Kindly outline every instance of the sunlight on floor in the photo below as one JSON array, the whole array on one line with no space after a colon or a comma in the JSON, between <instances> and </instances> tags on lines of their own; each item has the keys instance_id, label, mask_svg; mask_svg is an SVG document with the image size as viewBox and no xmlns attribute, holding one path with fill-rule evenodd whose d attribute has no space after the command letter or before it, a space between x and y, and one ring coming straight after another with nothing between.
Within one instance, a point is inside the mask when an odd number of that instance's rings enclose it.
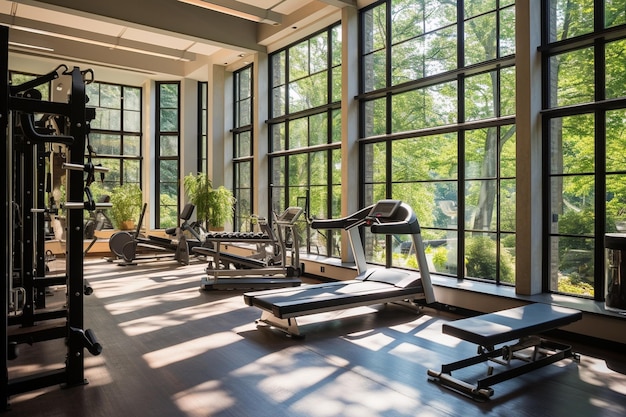
<instances>
[{"instance_id":1,"label":"sunlight on floor","mask_svg":"<svg viewBox=\"0 0 626 417\"><path fill-rule=\"evenodd\" d=\"M201 355L211 350L226 346L241 340L241 336L230 332L224 332L220 333L214 333L201 338L198 338L174 345L155 351L143 355L143 358L151 368L161 368L172 364L181 361Z\"/></svg>"}]
</instances>

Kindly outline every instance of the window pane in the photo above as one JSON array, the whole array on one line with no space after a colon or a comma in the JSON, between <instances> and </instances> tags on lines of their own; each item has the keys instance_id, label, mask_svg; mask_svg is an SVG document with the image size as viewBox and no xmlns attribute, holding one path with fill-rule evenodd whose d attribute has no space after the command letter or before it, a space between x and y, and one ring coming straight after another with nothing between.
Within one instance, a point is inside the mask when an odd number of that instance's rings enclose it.
<instances>
[{"instance_id":1,"label":"window pane","mask_svg":"<svg viewBox=\"0 0 626 417\"><path fill-rule=\"evenodd\" d=\"M620 25L626 23L626 0L604 0L605 16L605 27L610 27Z\"/></svg>"},{"instance_id":2,"label":"window pane","mask_svg":"<svg viewBox=\"0 0 626 417\"><path fill-rule=\"evenodd\" d=\"M328 130L327 121L328 123L327 113L321 113L310 117L309 124L309 146L313 146L328 143Z\"/></svg>"},{"instance_id":3,"label":"window pane","mask_svg":"<svg viewBox=\"0 0 626 417\"><path fill-rule=\"evenodd\" d=\"M488 14L479 16L469 20L465 24L465 65L472 65L497 58L497 13L490 13ZM480 0L476 3L482 3ZM487 5L489 2L485 2Z\"/></svg>"},{"instance_id":4,"label":"window pane","mask_svg":"<svg viewBox=\"0 0 626 417\"><path fill-rule=\"evenodd\" d=\"M555 237L551 239L553 257L550 266L550 290L558 292L592 297L594 293L593 281L595 264L593 255L594 249L593 239L589 239L572 237Z\"/></svg>"},{"instance_id":5,"label":"window pane","mask_svg":"<svg viewBox=\"0 0 626 417\"><path fill-rule=\"evenodd\" d=\"M626 96L626 84L624 74L624 68L626 64L626 59L625 55L626 47L626 40L612 42L607 44L605 48L606 58L606 98L616 98Z\"/></svg>"},{"instance_id":6,"label":"window pane","mask_svg":"<svg viewBox=\"0 0 626 417\"><path fill-rule=\"evenodd\" d=\"M321 151L319 152L314 152L310 153L310 177L311 175L310 182L311 186L315 185L322 186L325 188L328 183L328 151Z\"/></svg>"},{"instance_id":7,"label":"window pane","mask_svg":"<svg viewBox=\"0 0 626 417\"><path fill-rule=\"evenodd\" d=\"M495 209L497 208L497 200L498 182L495 180L476 180L474 181L465 181L465 228L478 231L497 231L497 217Z\"/></svg>"},{"instance_id":8,"label":"window pane","mask_svg":"<svg viewBox=\"0 0 626 417\"><path fill-rule=\"evenodd\" d=\"M585 236L593 235L595 228L594 217L595 219L594 203L595 187L594 177L591 175L581 175L579 176L557 177L551 178L551 209L552 217L551 232L554 234L561 234Z\"/></svg>"},{"instance_id":9,"label":"window pane","mask_svg":"<svg viewBox=\"0 0 626 417\"><path fill-rule=\"evenodd\" d=\"M159 130L162 132L173 132L178 131L178 109L165 109L161 108L160 111L160 123Z\"/></svg>"},{"instance_id":10,"label":"window pane","mask_svg":"<svg viewBox=\"0 0 626 417\"><path fill-rule=\"evenodd\" d=\"M329 54L328 45L328 40L327 33L325 32L309 40L310 48L310 73L315 73L326 70L328 66L328 58Z\"/></svg>"},{"instance_id":11,"label":"window pane","mask_svg":"<svg viewBox=\"0 0 626 417\"><path fill-rule=\"evenodd\" d=\"M124 147L123 154L130 156L140 156L141 152L140 144L141 140L140 136L126 135L123 137L124 143Z\"/></svg>"},{"instance_id":12,"label":"window pane","mask_svg":"<svg viewBox=\"0 0 626 417\"><path fill-rule=\"evenodd\" d=\"M308 118L301 118L290 121L289 126L289 149L295 149L302 148L307 146L308 130Z\"/></svg>"},{"instance_id":13,"label":"window pane","mask_svg":"<svg viewBox=\"0 0 626 417\"><path fill-rule=\"evenodd\" d=\"M550 26L553 28L550 32L551 37L549 41L553 42L582 35L593 31L594 11L593 0L579 0L575 1L561 0L550 0Z\"/></svg>"},{"instance_id":14,"label":"window pane","mask_svg":"<svg viewBox=\"0 0 626 417\"><path fill-rule=\"evenodd\" d=\"M304 41L299 44L289 48L289 69L288 67L289 75L289 80L293 81L309 75L309 48L308 41Z\"/></svg>"},{"instance_id":15,"label":"window pane","mask_svg":"<svg viewBox=\"0 0 626 417\"><path fill-rule=\"evenodd\" d=\"M140 174L140 161L136 160L123 160L124 178L124 183L128 182L133 183L139 183L141 178Z\"/></svg>"},{"instance_id":16,"label":"window pane","mask_svg":"<svg viewBox=\"0 0 626 417\"><path fill-rule=\"evenodd\" d=\"M159 141L160 144L159 153L161 157L174 156L178 156L178 136L167 136L163 135L165 136L160 136Z\"/></svg>"},{"instance_id":17,"label":"window pane","mask_svg":"<svg viewBox=\"0 0 626 417\"><path fill-rule=\"evenodd\" d=\"M125 110L130 110L141 111L141 89L139 88L128 87L124 87L123 92L124 96L124 100L123 104Z\"/></svg>"},{"instance_id":18,"label":"window pane","mask_svg":"<svg viewBox=\"0 0 626 417\"><path fill-rule=\"evenodd\" d=\"M386 54L384 50L365 55L363 58L363 83L365 92L372 91L386 87Z\"/></svg>"},{"instance_id":19,"label":"window pane","mask_svg":"<svg viewBox=\"0 0 626 417\"><path fill-rule=\"evenodd\" d=\"M93 129L110 130L121 130L121 110L102 108L98 108L96 111L96 118L92 120L90 124Z\"/></svg>"},{"instance_id":20,"label":"window pane","mask_svg":"<svg viewBox=\"0 0 626 417\"><path fill-rule=\"evenodd\" d=\"M119 134L90 133L89 137L90 143L97 154L106 155L122 155L121 144L122 142Z\"/></svg>"},{"instance_id":21,"label":"window pane","mask_svg":"<svg viewBox=\"0 0 626 417\"><path fill-rule=\"evenodd\" d=\"M363 13L363 30L365 42L364 43L364 53L368 54L371 52L380 50L386 46L386 9L384 3L383 5L370 9Z\"/></svg>"},{"instance_id":22,"label":"window pane","mask_svg":"<svg viewBox=\"0 0 626 417\"><path fill-rule=\"evenodd\" d=\"M515 7L510 7L500 11L500 47L499 56L503 57L515 54Z\"/></svg>"},{"instance_id":23,"label":"window pane","mask_svg":"<svg viewBox=\"0 0 626 417\"><path fill-rule=\"evenodd\" d=\"M551 151L551 160L550 169L552 174L558 174L591 173L595 168L594 119L592 114L581 115L552 119L550 123Z\"/></svg>"},{"instance_id":24,"label":"window pane","mask_svg":"<svg viewBox=\"0 0 626 417\"><path fill-rule=\"evenodd\" d=\"M320 106L328 103L328 96L326 87L328 82L327 77L328 76L327 72L322 72L289 84L289 112L292 113Z\"/></svg>"},{"instance_id":25,"label":"window pane","mask_svg":"<svg viewBox=\"0 0 626 417\"><path fill-rule=\"evenodd\" d=\"M551 100L551 106L556 107L584 103L593 101L594 97L594 71L593 48L587 48L564 53L550 58L550 70L553 75L553 84Z\"/></svg>"},{"instance_id":26,"label":"window pane","mask_svg":"<svg viewBox=\"0 0 626 417\"><path fill-rule=\"evenodd\" d=\"M234 139L236 147L234 157L238 158L252 155L251 142L251 131L246 131L235 135Z\"/></svg>"},{"instance_id":27,"label":"window pane","mask_svg":"<svg viewBox=\"0 0 626 417\"><path fill-rule=\"evenodd\" d=\"M500 70L500 84L501 82L500 91L500 116L508 116L516 114L516 105L515 96L516 80L515 67L508 67Z\"/></svg>"},{"instance_id":28,"label":"window pane","mask_svg":"<svg viewBox=\"0 0 626 417\"><path fill-rule=\"evenodd\" d=\"M386 143L375 143L373 144L368 144L364 146L364 157L365 161L364 165L365 169L364 175L365 181L369 183L374 182L384 183L386 178ZM371 203L378 200L366 200ZM384 198L384 194L379 198L380 199Z\"/></svg>"},{"instance_id":29,"label":"window pane","mask_svg":"<svg viewBox=\"0 0 626 417\"><path fill-rule=\"evenodd\" d=\"M606 232L615 232L626 233L626 174L620 174L618 175L607 175L606 180Z\"/></svg>"},{"instance_id":30,"label":"window pane","mask_svg":"<svg viewBox=\"0 0 626 417\"><path fill-rule=\"evenodd\" d=\"M386 98L369 101L365 103L364 117L365 119L365 137L381 135L386 133Z\"/></svg>"},{"instance_id":31,"label":"window pane","mask_svg":"<svg viewBox=\"0 0 626 417\"><path fill-rule=\"evenodd\" d=\"M457 170L457 146L456 135L451 134L397 140L392 143L393 154L392 165L392 182L398 182L455 178Z\"/></svg>"},{"instance_id":32,"label":"window pane","mask_svg":"<svg viewBox=\"0 0 626 417\"><path fill-rule=\"evenodd\" d=\"M105 107L112 109L121 109L121 86L116 85L104 84L100 84L100 106Z\"/></svg>"},{"instance_id":33,"label":"window pane","mask_svg":"<svg viewBox=\"0 0 626 417\"><path fill-rule=\"evenodd\" d=\"M494 93L497 83L497 72L493 72L481 74L467 78L465 85L465 116L467 121L486 119L495 117L495 107L497 103L494 103Z\"/></svg>"},{"instance_id":34,"label":"window pane","mask_svg":"<svg viewBox=\"0 0 626 417\"><path fill-rule=\"evenodd\" d=\"M606 116L606 172L612 172L623 171L626 167L626 152L623 151L626 149L626 110L620 109L621 110L607 111Z\"/></svg>"},{"instance_id":35,"label":"window pane","mask_svg":"<svg viewBox=\"0 0 626 417\"><path fill-rule=\"evenodd\" d=\"M168 84L164 83L159 85L160 100L159 105L161 109L178 109L178 84Z\"/></svg>"},{"instance_id":36,"label":"window pane","mask_svg":"<svg viewBox=\"0 0 626 417\"><path fill-rule=\"evenodd\" d=\"M131 132L141 132L141 112L137 111L132 111L124 110L124 131Z\"/></svg>"},{"instance_id":37,"label":"window pane","mask_svg":"<svg viewBox=\"0 0 626 417\"><path fill-rule=\"evenodd\" d=\"M392 101L393 132L399 132L446 125L456 122L457 105L456 88L456 83L445 83L418 90L411 91L393 96Z\"/></svg>"}]
</instances>

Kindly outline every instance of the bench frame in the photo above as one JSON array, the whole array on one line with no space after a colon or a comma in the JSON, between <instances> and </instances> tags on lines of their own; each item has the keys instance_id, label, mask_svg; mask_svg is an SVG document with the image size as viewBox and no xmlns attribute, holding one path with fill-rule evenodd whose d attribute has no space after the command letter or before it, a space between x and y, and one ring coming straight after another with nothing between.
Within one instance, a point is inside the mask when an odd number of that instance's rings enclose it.
<instances>
[{"instance_id":1,"label":"bench frame","mask_svg":"<svg viewBox=\"0 0 626 417\"><path fill-rule=\"evenodd\" d=\"M488 400L494 394L493 385L516 377L567 358L571 358L576 362L580 361L580 355L573 352L571 346L549 340L530 334L518 336L525 331L523 327L518 327L509 332L511 339L507 338L507 333L492 336L500 344L504 338L512 342L517 336L519 339L512 344L506 344L498 348L494 346L478 346L478 355L443 365L440 371L428 370L429 381L438 383L443 386L480 401ZM451 372L489 361L499 365L504 369L494 374L495 368L490 364L487 368L487 375L478 379L472 383L453 377ZM529 333L535 331L537 326L543 327L543 331L560 327L564 321L572 322L578 320L582 317L582 313L571 309L571 315L559 319L560 324L550 326L551 320L546 320L545 324L535 323L529 327ZM453 327L455 322L451 322L448 326L447 332L465 340L472 339L472 337L465 338L453 332L460 329ZM516 310L511 309L500 312L484 315L477 318L489 318L500 313L505 313ZM526 308L533 308L538 305L528 305L516 309L522 311Z\"/></svg>"}]
</instances>

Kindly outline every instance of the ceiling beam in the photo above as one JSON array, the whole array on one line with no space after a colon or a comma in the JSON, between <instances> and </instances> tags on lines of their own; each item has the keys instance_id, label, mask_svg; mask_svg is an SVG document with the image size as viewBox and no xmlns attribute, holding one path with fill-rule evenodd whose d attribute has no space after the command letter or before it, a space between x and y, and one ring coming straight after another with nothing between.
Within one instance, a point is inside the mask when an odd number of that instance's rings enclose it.
<instances>
[{"instance_id":1,"label":"ceiling beam","mask_svg":"<svg viewBox=\"0 0 626 417\"><path fill-rule=\"evenodd\" d=\"M265 48L257 43L257 29L258 23L206 9L182 3L172 0L118 0L96 1L74 0L14 0L14 2L100 20L144 30L149 30L168 35L172 35L191 40L201 41L215 46L253 51L265 51ZM71 26L70 20L67 26Z\"/></svg>"},{"instance_id":2,"label":"ceiling beam","mask_svg":"<svg viewBox=\"0 0 626 417\"><path fill-rule=\"evenodd\" d=\"M0 23L5 24L11 27L11 39L19 36L18 32L26 32L55 37L93 45L103 46L112 50L116 49L184 61L190 61L196 59L196 55L186 51L145 43L108 35L96 33L64 26L18 17L12 17L5 15L0 15Z\"/></svg>"},{"instance_id":3,"label":"ceiling beam","mask_svg":"<svg viewBox=\"0 0 626 417\"><path fill-rule=\"evenodd\" d=\"M201 0L177 0L180 2L190 4L211 10L235 16L256 22L274 25L280 25L282 22L282 15L271 10L258 7L245 3L234 0L213 0L209 1Z\"/></svg>"},{"instance_id":4,"label":"ceiling beam","mask_svg":"<svg viewBox=\"0 0 626 417\"><path fill-rule=\"evenodd\" d=\"M348 7L357 7L357 0L318 0L329 5L331 5L339 8Z\"/></svg>"}]
</instances>

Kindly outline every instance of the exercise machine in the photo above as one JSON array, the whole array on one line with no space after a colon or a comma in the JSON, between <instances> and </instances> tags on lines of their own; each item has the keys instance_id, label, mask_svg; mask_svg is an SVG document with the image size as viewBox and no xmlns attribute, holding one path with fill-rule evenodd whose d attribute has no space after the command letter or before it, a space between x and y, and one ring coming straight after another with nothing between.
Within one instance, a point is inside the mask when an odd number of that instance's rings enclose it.
<instances>
[{"instance_id":1,"label":"exercise machine","mask_svg":"<svg viewBox=\"0 0 626 417\"><path fill-rule=\"evenodd\" d=\"M189 265L190 247L201 246L203 239L197 225L189 221L196 207L191 203L187 203L179 215L182 222L181 226L165 229L165 233L170 237L164 237L149 235L145 237L141 236L140 231L147 206L147 204L143 205L139 220L133 233L126 231L119 231L113 234L109 240L110 251L119 259L123 259L120 265L135 265L134 261L140 259L138 255L148 253L147 258L151 259L158 258L162 255L171 256L182 265ZM193 238L189 240L183 232L189 232Z\"/></svg>"},{"instance_id":2,"label":"exercise machine","mask_svg":"<svg viewBox=\"0 0 626 417\"><path fill-rule=\"evenodd\" d=\"M443 324L441 332L478 345L478 354L472 357L443 365L440 371L428 370L429 380L477 400L487 400L494 394L493 385L516 377L566 358L572 358L578 362L579 356L572 352L571 346L547 340L536 335L570 324L581 319L583 314L579 311L545 304L536 303L475 317L466 318ZM452 372L486 362L493 363L487 369L487 375L478 379L473 383L453 377Z\"/></svg>"},{"instance_id":3,"label":"exercise machine","mask_svg":"<svg viewBox=\"0 0 626 417\"><path fill-rule=\"evenodd\" d=\"M313 220L312 227L322 229L345 229L348 233L350 246L354 256L358 274L353 280L306 285L297 289L286 288L244 293L244 300L247 305L262 309L262 317L256 322L277 328L292 336L302 336L296 318L301 316L361 306L397 302L418 308L423 304L430 304L435 302L419 224L415 214L410 206L398 200L382 200L345 218L325 220ZM419 272L385 267L368 267L360 235L360 226L368 227L373 234L389 235L394 234L409 234L413 241Z\"/></svg>"},{"instance_id":4,"label":"exercise machine","mask_svg":"<svg viewBox=\"0 0 626 417\"><path fill-rule=\"evenodd\" d=\"M94 209L96 203L91 199L84 201L86 190L85 174L92 176L96 167L84 164L85 148L88 141L89 122L95 118L95 110L86 107L85 85L93 80L93 71L62 65L51 72L19 85L8 85L8 45L9 31L6 26L0 26L0 73L5 74L5 81L0 84L0 134L5 145L5 165L8 178L0 186L5 202L2 206L2 234L5 238L4 286L0 292L3 322L0 328L0 356L4 369L0 378L0 394L4 400L0 408L8 409L10 396L58 384L68 387L87 384L84 374L85 349L94 355L100 354L102 348L93 331L84 328L83 302L84 292L83 250L84 242L84 209ZM66 261L65 275L60 276L45 276L44 217L48 209L43 208L45 168L43 157L46 144L51 143L65 144L68 150L67 183L65 208L67 215ZM18 378L10 377L9 362L18 357L18 345L43 343L55 340L64 340L65 352L58 358L59 366L48 366L43 370L36 364L22 364L33 368L33 372ZM70 78L71 93L67 102L42 101L35 88L62 76ZM45 305L45 288L51 285L62 285L66 287L64 304L58 308ZM54 114L64 121L63 131L53 132L34 121L34 114ZM16 296L25 300L20 303L12 302ZM76 171L72 166L81 166Z\"/></svg>"},{"instance_id":5,"label":"exercise machine","mask_svg":"<svg viewBox=\"0 0 626 417\"><path fill-rule=\"evenodd\" d=\"M281 214L275 217L272 227L263 219L259 219L260 232L214 232L207 234L206 243L203 247L194 247L191 251L205 256L211 259L206 270L207 276L202 278L201 288L205 290L220 289L263 289L298 286L302 283L298 277L302 274L303 268L299 260L299 235L296 224L303 211L301 207L289 207ZM247 257L223 250L229 245L240 245L243 244L252 244L256 246L255 252Z\"/></svg>"}]
</instances>

